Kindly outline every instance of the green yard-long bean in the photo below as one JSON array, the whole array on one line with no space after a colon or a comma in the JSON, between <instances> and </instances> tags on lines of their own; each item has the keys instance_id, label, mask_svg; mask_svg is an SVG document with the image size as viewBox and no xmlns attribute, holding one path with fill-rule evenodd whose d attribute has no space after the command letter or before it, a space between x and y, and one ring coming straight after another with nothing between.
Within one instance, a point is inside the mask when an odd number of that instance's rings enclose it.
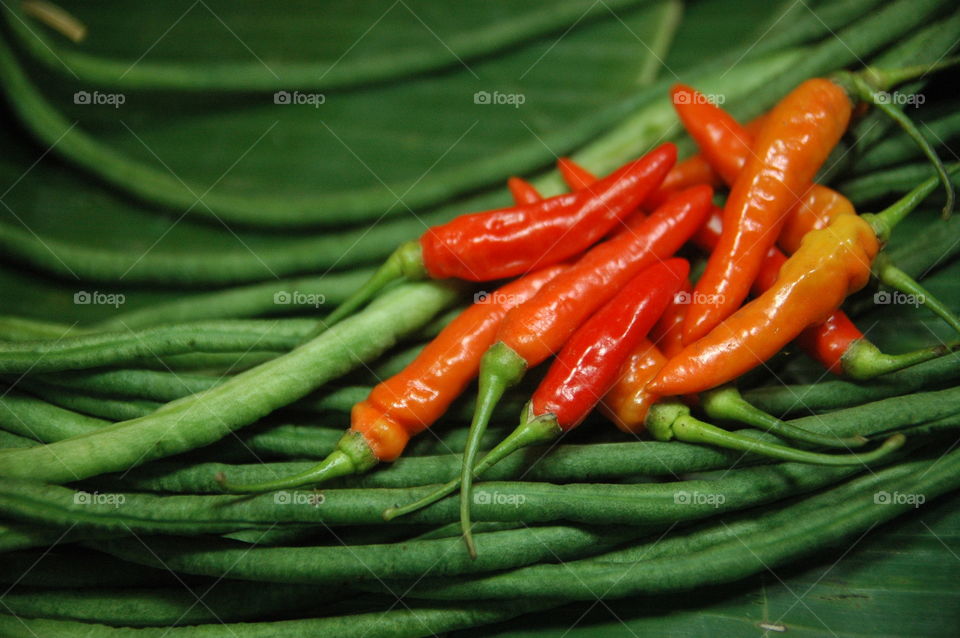
<instances>
[{"instance_id":1,"label":"green yard-long bean","mask_svg":"<svg viewBox=\"0 0 960 638\"><path fill-rule=\"evenodd\" d=\"M395 288L367 310L286 354L240 374L211 390L169 403L149 416L117 423L88 434L27 450L0 452L0 476L23 477L52 482L66 482L113 471L123 471L153 459L172 455L207 445L297 399L389 349L403 336L421 326L457 298L457 289L440 283L424 283Z\"/></svg>"}]
</instances>

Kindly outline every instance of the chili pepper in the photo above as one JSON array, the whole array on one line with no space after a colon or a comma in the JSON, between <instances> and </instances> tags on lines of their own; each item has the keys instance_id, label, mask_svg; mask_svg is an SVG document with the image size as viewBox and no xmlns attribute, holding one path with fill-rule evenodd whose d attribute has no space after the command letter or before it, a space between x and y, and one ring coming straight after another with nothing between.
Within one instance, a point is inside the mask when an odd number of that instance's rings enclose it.
<instances>
[{"instance_id":1,"label":"chili pepper","mask_svg":"<svg viewBox=\"0 0 960 638\"><path fill-rule=\"evenodd\" d=\"M683 349L682 338L682 324L692 293L692 285L688 278L683 284L674 299L664 312L651 331L651 339L656 345L658 350L668 357L672 357Z\"/></svg>"},{"instance_id":2,"label":"chili pepper","mask_svg":"<svg viewBox=\"0 0 960 638\"><path fill-rule=\"evenodd\" d=\"M540 363L560 349L583 322L637 274L655 262L670 257L700 225L710 205L713 190L708 186L699 186L684 191L656 210L649 217L632 220L632 224L613 238L592 248L570 268L549 283L530 301L510 311L499 328L497 341L484 355L480 368L478 397L463 460L464 478L473 466L479 444L495 406L507 388L517 384L527 369ZM389 518L416 509L426 503L420 503L384 513ZM464 485L469 485L471 477L467 477Z\"/></svg>"},{"instance_id":3,"label":"chili pepper","mask_svg":"<svg viewBox=\"0 0 960 638\"><path fill-rule=\"evenodd\" d=\"M232 485L222 475L217 478L227 490L244 492L270 491L324 481L340 476L365 472L379 462L390 462L399 457L411 437L426 429L439 419L477 373L481 357L493 342L499 325L508 311L532 297L546 283L564 270L565 266L555 265L533 273L506 285L490 295L479 299L444 328L404 370L374 387L367 398L352 407L351 426L337 444L336 450L320 463L298 474L256 484Z\"/></svg>"},{"instance_id":4,"label":"chili pepper","mask_svg":"<svg viewBox=\"0 0 960 638\"><path fill-rule=\"evenodd\" d=\"M893 371L940 356L950 349L944 346L936 346L896 355L883 353L860 332L842 310L837 309L822 323L805 328L798 339L798 343L808 355L833 373L859 379L866 379ZM787 257L774 246L768 250L751 288L753 295L759 295L774 285ZM721 222L719 215L713 214L694 237L694 243L710 252L719 240ZM674 357L682 348L676 328L660 327L659 322L652 333L667 357ZM674 322L682 322L686 305L672 312L670 307L664 316L672 316ZM710 415L716 418L733 418L733 413L721 413L719 409ZM829 211L843 211L843 205L827 207ZM820 220L814 208L807 219ZM839 200L830 196L826 201L835 202L846 200L841 195ZM744 412L738 412L735 418L745 421ZM755 419L752 424L756 425L760 419ZM823 222L816 221L817 227Z\"/></svg>"},{"instance_id":5,"label":"chili pepper","mask_svg":"<svg viewBox=\"0 0 960 638\"><path fill-rule=\"evenodd\" d=\"M667 143L655 149L640 159L629 163L588 188L536 202L460 216L445 224L429 228L419 239L401 245L359 290L332 313L326 321L329 326L350 314L390 282L398 278L431 279L457 278L473 281L487 281L520 275L533 268L551 265L581 252L606 234L616 223L634 210L660 184L677 157L675 145Z\"/></svg>"},{"instance_id":6,"label":"chili pepper","mask_svg":"<svg viewBox=\"0 0 960 638\"><path fill-rule=\"evenodd\" d=\"M660 396L648 391L647 386L667 362L667 358L661 350L648 339L644 339L627 359L620 371L620 378L608 391L601 404L602 411L618 428L627 433L636 434L644 429L647 414L651 406L659 400ZM661 315L661 320L667 315Z\"/></svg>"},{"instance_id":7,"label":"chili pepper","mask_svg":"<svg viewBox=\"0 0 960 638\"><path fill-rule=\"evenodd\" d=\"M541 196L534 186L525 180L517 177L512 177L507 180L507 185L516 204L520 205L525 204L532 204L542 200Z\"/></svg>"},{"instance_id":8,"label":"chili pepper","mask_svg":"<svg viewBox=\"0 0 960 638\"><path fill-rule=\"evenodd\" d=\"M751 155L734 182L724 210L724 228L718 245L709 258L706 270L695 288L696 297L688 311L684 325L684 343L690 344L705 335L733 312L746 297L764 256L776 240L787 211L808 187L814 175L844 132L851 115L853 105L845 90L829 80L816 78L803 83L776 105L758 135ZM711 298L711 303L698 303L701 298Z\"/></svg>"},{"instance_id":9,"label":"chili pepper","mask_svg":"<svg viewBox=\"0 0 960 638\"><path fill-rule=\"evenodd\" d=\"M836 190L814 183L803 195L787 216L777 241L780 248L788 254L794 253L799 247L804 236L810 231L825 228L835 218L841 215L855 215L856 211L852 203L844 196Z\"/></svg>"},{"instance_id":10,"label":"chili pepper","mask_svg":"<svg viewBox=\"0 0 960 638\"><path fill-rule=\"evenodd\" d=\"M824 321L837 309L847 295L863 287L869 279L871 266L880 248L880 243L887 240L893 227L922 201L938 183L931 177L882 213L862 216L843 215L834 219L827 228L809 233L796 253L783 264L773 285L718 326L705 337L688 346L668 363L651 385L653 391L666 395L686 394L712 388L732 380L766 360L808 327Z\"/></svg>"},{"instance_id":11,"label":"chili pepper","mask_svg":"<svg viewBox=\"0 0 960 638\"><path fill-rule=\"evenodd\" d=\"M656 345L646 340L636 348L621 368L619 378L610 388L604 399L605 412L621 430L634 434L641 432L652 420L661 426L658 436L680 416L686 417L685 424L664 441L674 437L689 442L702 442L697 438L700 432L709 431L712 445L747 451L740 445L744 439L710 424L690 418L689 411L673 401L661 402L662 396L650 388L650 384L666 364L668 360ZM849 448L865 444L868 440L861 436L839 437L815 433L792 425L765 413L747 403L732 386L722 391L700 395L707 410L716 409L728 417L774 434L819 445ZM843 464L861 462L863 457L813 455L783 446L768 444L764 449L756 452L776 458L822 464ZM665 413L671 415L671 420L664 418Z\"/></svg>"},{"instance_id":12,"label":"chili pepper","mask_svg":"<svg viewBox=\"0 0 960 638\"><path fill-rule=\"evenodd\" d=\"M819 327L812 327L805 331L800 343L812 357L837 374L847 373L858 378L868 378L923 361L943 354L945 347L934 347L900 355L886 355L865 339L842 312L838 311L824 322L821 335ZM720 107L713 104L693 89L678 84L673 90L675 104L685 126L697 142L703 154L729 184L733 181L749 155L753 137L749 127L743 127ZM826 227L838 215L856 215L852 202L836 191L814 183L788 212L777 243L788 253L795 252L806 232ZM764 258L751 288L756 295L773 284L786 258L772 247ZM712 251L720 241L722 222L713 215L693 239L706 250ZM918 285L888 263L883 270L875 269L885 283L893 284L899 289L918 291ZM957 328L955 317L932 297L931 309L953 326ZM841 324L845 329L842 333L837 329Z\"/></svg>"},{"instance_id":13,"label":"chili pepper","mask_svg":"<svg viewBox=\"0 0 960 638\"><path fill-rule=\"evenodd\" d=\"M917 71L900 70L888 73L870 70L871 84L858 74L839 74L832 79L814 78L803 83L786 96L772 111L757 135L749 158L735 178L725 210L725 229L720 244L711 256L707 269L697 286L697 292L716 295L712 304L694 303L685 321L684 341L689 344L707 333L735 310L745 298L765 252L774 243L785 220L785 214L810 185L810 181L846 128L853 110L852 96L874 103L908 130L934 165L948 193L947 214L952 208L953 190L943 166L930 146L901 113L897 117L875 92L873 85L888 85L902 80ZM705 100L690 100L694 108L706 108ZM725 177L734 177L732 171L718 170ZM710 138L709 131L702 130L703 138ZM685 87L677 87L680 92L690 91ZM743 146L743 138L733 144Z\"/></svg>"},{"instance_id":14,"label":"chili pepper","mask_svg":"<svg viewBox=\"0 0 960 638\"><path fill-rule=\"evenodd\" d=\"M704 184L718 186L723 183L719 176L701 155L694 155L676 164L667 174L659 189L647 197L645 204L652 209L660 206L671 196L689 187ZM562 177L571 190L577 190L588 186L595 182L597 178L592 173L569 158L563 157L558 160L557 165Z\"/></svg>"},{"instance_id":15,"label":"chili pepper","mask_svg":"<svg viewBox=\"0 0 960 638\"><path fill-rule=\"evenodd\" d=\"M471 535L470 506L473 472L480 473L517 449L556 438L580 424L616 380L621 365L639 341L644 338L688 273L689 267L684 259L670 259L643 270L575 331L565 344L524 410L519 427L486 455L475 469L471 458L465 457L460 479L455 479L416 503L390 512L391 516L412 511L441 498L461 485L461 522L464 538L471 556L476 557Z\"/></svg>"}]
</instances>

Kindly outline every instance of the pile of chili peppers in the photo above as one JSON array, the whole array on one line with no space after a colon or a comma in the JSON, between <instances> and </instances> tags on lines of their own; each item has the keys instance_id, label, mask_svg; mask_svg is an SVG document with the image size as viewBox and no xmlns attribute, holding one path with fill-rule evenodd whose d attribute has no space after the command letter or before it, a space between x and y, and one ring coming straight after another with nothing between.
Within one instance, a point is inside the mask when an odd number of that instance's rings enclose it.
<instances>
[{"instance_id":1,"label":"pile of chili peppers","mask_svg":"<svg viewBox=\"0 0 960 638\"><path fill-rule=\"evenodd\" d=\"M865 437L829 437L793 427L747 403L735 388L736 379L769 361L793 341L830 373L865 379L943 355L945 346L898 354L881 353L840 309L846 298L876 280L915 293L921 289L881 252L895 226L941 183L947 188L946 215L954 199L948 175L931 149L923 147L938 173L879 214L858 214L843 195L814 181L863 101L871 104L879 73L809 79L798 86L768 112L745 126L693 88L677 85L671 93L678 115L700 153L677 164L677 148L668 142L600 179L566 157L557 166L571 192L544 199L531 184L514 176L508 183L514 206L464 215L426 231L419 240L402 245L365 285L328 318L331 324L354 311L397 278L459 279L481 283L516 278L478 299L451 322L402 372L381 383L351 411L351 424L332 455L309 471L261 484L239 485L218 477L230 491L253 492L300 486L360 472L400 456L411 438L438 421L453 401L478 377L478 397L459 476L413 504L399 504L383 513L388 519L422 508L459 489L464 538L473 556L470 514L472 480L521 447L552 441L577 426L597 407L624 433L719 446L787 460L826 465L870 463L903 445L903 435L893 435L868 451L853 450L869 443ZM479 460L478 449L497 402L529 369L553 359L519 418L520 426ZM926 306L957 329L960 321L926 292ZM746 427L731 431L695 418L694 411ZM752 435L751 427L797 442L776 444ZM689 259L706 258L704 273L692 284Z\"/></svg>"}]
</instances>

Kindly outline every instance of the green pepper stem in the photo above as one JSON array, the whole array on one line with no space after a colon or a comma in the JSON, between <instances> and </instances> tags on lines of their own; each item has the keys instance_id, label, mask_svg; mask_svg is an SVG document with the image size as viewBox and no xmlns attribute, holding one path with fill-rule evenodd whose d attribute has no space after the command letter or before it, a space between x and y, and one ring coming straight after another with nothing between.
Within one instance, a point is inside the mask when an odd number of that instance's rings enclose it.
<instances>
[{"instance_id":1,"label":"green pepper stem","mask_svg":"<svg viewBox=\"0 0 960 638\"><path fill-rule=\"evenodd\" d=\"M960 333L960 321L952 311L918 282L902 270L894 265L887 255L881 253L875 258L872 269L874 274L880 282L905 294L912 296L916 303L924 305L957 332Z\"/></svg>"},{"instance_id":2,"label":"green pepper stem","mask_svg":"<svg viewBox=\"0 0 960 638\"><path fill-rule=\"evenodd\" d=\"M737 421L779 436L826 447L838 447L847 448L863 446L869 440L862 436L842 437L820 434L792 425L763 411L746 401L735 386L727 385L701 394L701 406L708 416L714 419Z\"/></svg>"},{"instance_id":3,"label":"green pepper stem","mask_svg":"<svg viewBox=\"0 0 960 638\"><path fill-rule=\"evenodd\" d=\"M761 455L781 460L819 465L838 466L870 463L886 456L901 447L907 438L899 432L886 439L881 446L869 452L844 455L834 455L802 450L764 441L736 432L728 431L690 416L689 408L677 402L669 401L652 407L647 419L648 429L657 440L667 441L673 439L690 443L699 443Z\"/></svg>"},{"instance_id":4,"label":"green pepper stem","mask_svg":"<svg viewBox=\"0 0 960 638\"><path fill-rule=\"evenodd\" d=\"M900 354L892 354L884 353L872 343L864 338L853 342L841 359L841 364L845 375L856 380L866 380L939 357L951 351L955 347L941 345Z\"/></svg>"},{"instance_id":5,"label":"green pepper stem","mask_svg":"<svg viewBox=\"0 0 960 638\"><path fill-rule=\"evenodd\" d=\"M326 317L322 331L332 326L351 314L371 299L381 290L393 281L403 278L414 280L426 278L427 273L423 264L422 250L418 241L410 241L400 245L360 288L338 306L331 314Z\"/></svg>"},{"instance_id":6,"label":"green pepper stem","mask_svg":"<svg viewBox=\"0 0 960 638\"><path fill-rule=\"evenodd\" d=\"M221 471L214 477L226 491L242 493L253 493L295 488L327 481L338 477L361 473L376 465L378 461L361 433L349 431L338 441L337 448L328 457L316 465L300 473L264 482L252 484L238 484L230 482Z\"/></svg>"},{"instance_id":7,"label":"green pepper stem","mask_svg":"<svg viewBox=\"0 0 960 638\"><path fill-rule=\"evenodd\" d=\"M524 411L521 423L516 429L488 453L481 461L474 472L464 471L461 476L462 489L460 495L460 522L463 538L471 558L476 559L477 553L472 534L471 508L472 500L472 479L510 454L522 448L552 440L560 435L561 431L555 417L551 414L534 417L532 413L532 407L529 403ZM464 468L471 468L464 459Z\"/></svg>"},{"instance_id":8,"label":"green pepper stem","mask_svg":"<svg viewBox=\"0 0 960 638\"><path fill-rule=\"evenodd\" d=\"M477 452L495 408L506 389L515 385L521 380L526 370L526 362L508 346L502 342L496 342L484 355L479 373L478 396L464 451L460 477L451 481L417 501L401 507L392 507L384 511L383 517L388 520L416 511L439 500L455 491L462 484L468 491L472 485L473 474L480 472L480 466L472 472ZM494 449L487 456L493 453Z\"/></svg>"},{"instance_id":9,"label":"green pepper stem","mask_svg":"<svg viewBox=\"0 0 960 638\"><path fill-rule=\"evenodd\" d=\"M852 81L852 88L860 99L871 104L898 124L901 128L917 145L933 166L946 192L946 200L942 213L944 219L949 218L954 206L955 195L953 185L941 160L932 146L910 119L896 106L879 94L867 79L862 74L850 74L849 77Z\"/></svg>"},{"instance_id":10,"label":"green pepper stem","mask_svg":"<svg viewBox=\"0 0 960 638\"><path fill-rule=\"evenodd\" d=\"M896 225L913 212L926 197L935 190L940 180L939 176L932 176L918 185L894 203L879 213L869 213L862 215L871 225L881 242L888 242L892 232ZM952 163L946 169L946 173L953 173L960 169L960 163Z\"/></svg>"},{"instance_id":11,"label":"green pepper stem","mask_svg":"<svg viewBox=\"0 0 960 638\"><path fill-rule=\"evenodd\" d=\"M555 421L550 419L548 414L548 418L528 419L522 422L518 428L485 455L473 468L472 475L478 477L505 457L522 448L551 440L559 436L560 431ZM419 500L404 506L388 508L383 514L384 519L389 520L419 510L454 492L461 484L461 477L456 477ZM466 518L469 522L469 511ZM529 408L525 408L525 415ZM468 551L472 544L468 545Z\"/></svg>"}]
</instances>

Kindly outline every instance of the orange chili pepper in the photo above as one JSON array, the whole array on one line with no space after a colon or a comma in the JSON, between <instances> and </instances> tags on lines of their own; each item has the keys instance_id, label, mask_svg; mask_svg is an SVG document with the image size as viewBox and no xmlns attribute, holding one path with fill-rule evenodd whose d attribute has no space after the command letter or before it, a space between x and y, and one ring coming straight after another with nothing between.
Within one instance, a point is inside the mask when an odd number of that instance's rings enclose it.
<instances>
[{"instance_id":1,"label":"orange chili pepper","mask_svg":"<svg viewBox=\"0 0 960 638\"><path fill-rule=\"evenodd\" d=\"M677 395L703 391L733 380L771 357L809 326L824 321L843 301L847 295L860 289L869 281L872 263L880 248L880 243L870 223L858 216L840 216L825 229L808 233L796 253L784 264L774 285L728 318L703 338L688 346L667 364L650 386L650 390L665 395Z\"/></svg>"},{"instance_id":2,"label":"orange chili pepper","mask_svg":"<svg viewBox=\"0 0 960 638\"><path fill-rule=\"evenodd\" d=\"M711 255L705 272L695 288L696 295L684 322L684 342L690 343L706 334L734 311L744 300L768 250L775 242L789 210L809 187L815 174L845 131L852 112L853 104L845 91L833 81L819 78L805 81L773 108L759 132L750 157L735 179L724 212L724 227L718 247ZM710 299L713 303L702 303L699 299Z\"/></svg>"},{"instance_id":3,"label":"orange chili pepper","mask_svg":"<svg viewBox=\"0 0 960 638\"><path fill-rule=\"evenodd\" d=\"M477 374L482 356L493 342L500 324L508 311L533 297L544 284L566 269L565 265L555 265L540 270L510 283L472 304L441 331L405 369L375 387L367 398L354 406L351 412L351 426L337 444L337 449L323 461L302 473L259 484L247 485L231 484L221 477L221 483L232 491L255 492L297 487L367 470L380 462L393 461L401 454L410 438L435 423Z\"/></svg>"},{"instance_id":4,"label":"orange chili pepper","mask_svg":"<svg viewBox=\"0 0 960 638\"><path fill-rule=\"evenodd\" d=\"M600 405L602 412L616 424L618 428L625 432L634 434L644 430L647 415L651 407L660 399L660 395L649 391L648 386L667 362L667 358L660 349L645 338L621 368L620 377L615 385L608 391Z\"/></svg>"}]
</instances>

